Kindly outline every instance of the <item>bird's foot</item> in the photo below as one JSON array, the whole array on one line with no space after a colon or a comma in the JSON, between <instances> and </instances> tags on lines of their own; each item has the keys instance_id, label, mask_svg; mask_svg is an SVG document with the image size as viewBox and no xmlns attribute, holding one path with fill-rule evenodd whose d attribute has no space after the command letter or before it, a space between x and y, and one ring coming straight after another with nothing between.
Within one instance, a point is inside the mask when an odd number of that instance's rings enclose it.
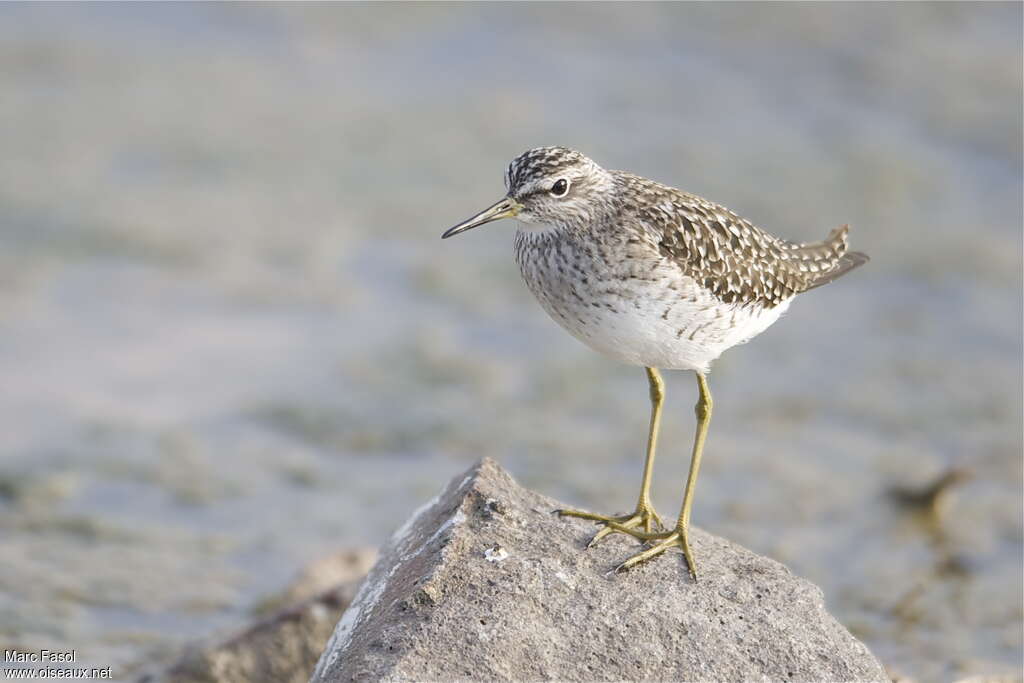
<instances>
[{"instance_id":1,"label":"bird's foot","mask_svg":"<svg viewBox=\"0 0 1024 683\"><path fill-rule=\"evenodd\" d=\"M640 535L653 534L655 528L660 531L664 526L660 517L649 503L641 503L633 514L618 516L605 516L587 512L572 510L558 510L554 511L561 516L568 516L591 520L606 525L587 543L587 548L593 547L598 542L610 534L617 532L630 535L642 541L647 540Z\"/></svg>"},{"instance_id":2,"label":"bird's foot","mask_svg":"<svg viewBox=\"0 0 1024 683\"><path fill-rule=\"evenodd\" d=\"M683 551L689 572L693 580L696 581L696 569L688 538L688 531L686 527L678 525L671 531L652 533L644 533L636 531L626 531L638 539L652 543L650 547L632 556L619 565L614 571L623 572L641 563L651 559L663 553L670 548L677 547ZM613 523L609 526L617 531L617 525Z\"/></svg>"}]
</instances>

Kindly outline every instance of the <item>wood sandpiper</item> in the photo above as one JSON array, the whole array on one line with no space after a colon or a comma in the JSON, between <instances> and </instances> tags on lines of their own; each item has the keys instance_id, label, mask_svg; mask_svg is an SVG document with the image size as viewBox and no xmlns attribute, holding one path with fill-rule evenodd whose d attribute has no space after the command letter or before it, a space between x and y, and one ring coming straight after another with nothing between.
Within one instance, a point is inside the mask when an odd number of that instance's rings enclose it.
<instances>
[{"instance_id":1,"label":"wood sandpiper","mask_svg":"<svg viewBox=\"0 0 1024 683\"><path fill-rule=\"evenodd\" d=\"M822 242L792 243L770 235L728 209L699 197L623 171L606 170L579 152L559 146L528 150L510 163L505 174L506 197L444 233L444 239L498 219L515 217L521 222L514 239L515 256L525 282L548 314L574 336L603 355L645 368L649 383L651 408L645 465L636 511L626 516L606 516L572 510L558 510L559 514L593 520L604 525L587 546L614 532L629 534L649 546L617 566L622 571L676 546L682 549L691 576L696 580L696 567L688 539L691 504L713 405L706 378L711 363L729 348L749 340L776 322L797 295L832 281L868 261L866 254L847 251L848 226L837 227ZM673 528L665 530L648 497L665 389L659 369L693 370L700 394L695 408L697 425L681 512Z\"/></svg>"}]
</instances>

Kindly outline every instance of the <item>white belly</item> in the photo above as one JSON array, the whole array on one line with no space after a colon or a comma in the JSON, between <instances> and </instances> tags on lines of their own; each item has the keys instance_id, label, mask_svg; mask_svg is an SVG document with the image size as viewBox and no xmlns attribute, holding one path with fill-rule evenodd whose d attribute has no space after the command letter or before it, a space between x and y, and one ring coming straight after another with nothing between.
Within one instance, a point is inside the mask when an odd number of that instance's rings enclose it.
<instances>
[{"instance_id":1,"label":"white belly","mask_svg":"<svg viewBox=\"0 0 1024 683\"><path fill-rule=\"evenodd\" d=\"M686 277L673 264L654 260L640 264L622 264L610 272L606 262L582 263L577 260L572 268L564 255L552 252L538 259L520 259L520 268L526 283L548 314L575 337L598 352L625 363L665 369L687 369L707 372L711 362L727 349L751 339L774 323L788 307L789 300L771 309L724 303ZM604 276L594 275L604 270Z\"/></svg>"},{"instance_id":2,"label":"white belly","mask_svg":"<svg viewBox=\"0 0 1024 683\"><path fill-rule=\"evenodd\" d=\"M538 298L548 314L574 336L598 352L626 363L664 369L688 369L706 372L710 366L725 350L749 340L769 327L788 308L788 302L767 310L745 308L720 302L709 294L699 290L694 300L681 298L674 304L659 300L649 300L641 296L621 299L624 304L613 310L603 307L559 306L548 297ZM692 279L688 285L696 290Z\"/></svg>"}]
</instances>

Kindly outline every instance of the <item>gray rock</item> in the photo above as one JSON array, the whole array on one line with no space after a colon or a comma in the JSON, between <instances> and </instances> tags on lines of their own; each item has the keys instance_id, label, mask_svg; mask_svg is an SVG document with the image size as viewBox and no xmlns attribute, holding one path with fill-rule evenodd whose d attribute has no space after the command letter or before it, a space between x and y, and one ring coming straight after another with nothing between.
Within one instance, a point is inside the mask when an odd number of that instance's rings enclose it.
<instances>
[{"instance_id":1,"label":"gray rock","mask_svg":"<svg viewBox=\"0 0 1024 683\"><path fill-rule=\"evenodd\" d=\"M639 547L635 540L616 534L594 549L583 550L595 527L587 523L550 514L561 504L518 486L495 462L486 459L450 483L440 496L423 507L390 540L336 629L315 670L312 681L421 680L521 680L887 681L885 671L869 651L825 611L822 592L778 563L696 529L690 539L701 570L697 584L690 580L680 552L671 552L621 575L608 572Z\"/></svg>"},{"instance_id":2,"label":"gray rock","mask_svg":"<svg viewBox=\"0 0 1024 683\"><path fill-rule=\"evenodd\" d=\"M306 683L339 617L352 600L359 582L376 556L376 551L363 549L338 552L308 567L286 591L268 607L287 605L266 618L223 640L190 646L175 663L165 671L143 676L142 682L156 681L166 683Z\"/></svg>"}]
</instances>

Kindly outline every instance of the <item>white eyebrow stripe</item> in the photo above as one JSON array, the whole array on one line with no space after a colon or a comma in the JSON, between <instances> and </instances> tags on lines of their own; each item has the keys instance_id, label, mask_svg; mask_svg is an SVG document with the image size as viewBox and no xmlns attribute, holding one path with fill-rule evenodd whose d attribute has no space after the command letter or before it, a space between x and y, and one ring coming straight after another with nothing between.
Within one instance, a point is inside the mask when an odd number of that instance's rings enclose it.
<instances>
[{"instance_id":1,"label":"white eyebrow stripe","mask_svg":"<svg viewBox=\"0 0 1024 683\"><path fill-rule=\"evenodd\" d=\"M538 191L550 191L550 183L545 179L536 179L522 185L519 189L519 194L523 195Z\"/></svg>"}]
</instances>

